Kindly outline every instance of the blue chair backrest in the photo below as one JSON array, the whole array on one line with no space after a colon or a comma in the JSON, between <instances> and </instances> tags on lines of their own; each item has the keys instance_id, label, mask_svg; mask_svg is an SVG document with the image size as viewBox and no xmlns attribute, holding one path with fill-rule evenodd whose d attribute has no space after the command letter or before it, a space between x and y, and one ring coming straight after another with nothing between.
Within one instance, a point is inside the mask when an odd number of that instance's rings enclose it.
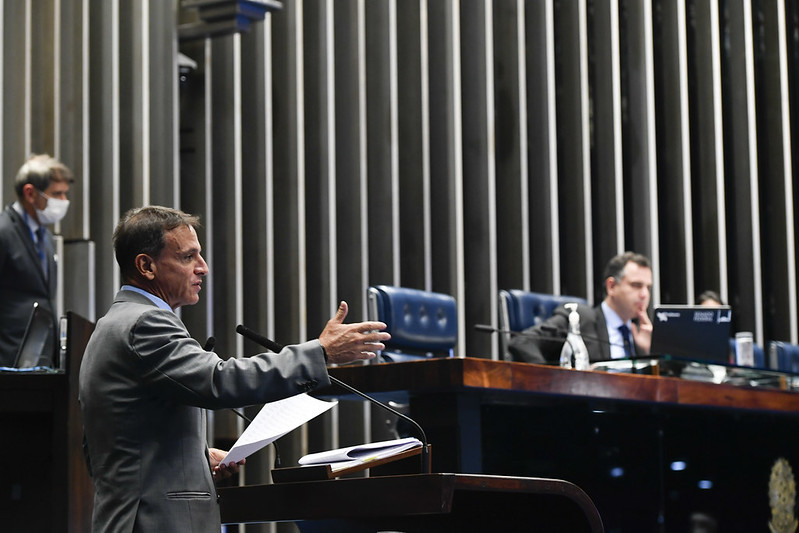
<instances>
[{"instance_id":1,"label":"blue chair backrest","mask_svg":"<svg viewBox=\"0 0 799 533\"><path fill-rule=\"evenodd\" d=\"M756 343L753 346L754 363L754 367L759 368L768 368L766 363L764 350L761 346ZM730 351L732 355L732 362L737 361L737 346L735 338L731 337L729 341Z\"/></svg>"},{"instance_id":2,"label":"blue chair backrest","mask_svg":"<svg viewBox=\"0 0 799 533\"><path fill-rule=\"evenodd\" d=\"M533 292L516 289L499 291L500 304L499 315L499 326L501 330L507 330L515 332L519 332L529 327L539 324L549 318L557 307L566 303L573 302L584 304L588 303L584 298L572 296L557 295ZM499 346L501 358L509 359L506 346L511 336L506 333L499 333Z\"/></svg>"},{"instance_id":3,"label":"blue chair backrest","mask_svg":"<svg viewBox=\"0 0 799 533\"><path fill-rule=\"evenodd\" d=\"M770 341L768 345L769 361L769 367L775 370L799 374L799 345L789 343L780 341Z\"/></svg>"},{"instance_id":4,"label":"blue chair backrest","mask_svg":"<svg viewBox=\"0 0 799 533\"><path fill-rule=\"evenodd\" d=\"M500 291L501 301L505 302L507 313L507 327L502 329L508 329L512 331L521 331L529 327L540 323L549 318L557 307L566 303L573 302L587 304L586 300L579 297L530 292L516 289Z\"/></svg>"},{"instance_id":5,"label":"blue chair backrest","mask_svg":"<svg viewBox=\"0 0 799 533\"><path fill-rule=\"evenodd\" d=\"M455 299L450 295L410 288L382 285L367 288L369 320L379 320L387 324L387 330L392 337L378 358L378 362L395 362L436 357L452 357L458 334L457 313Z\"/></svg>"}]
</instances>

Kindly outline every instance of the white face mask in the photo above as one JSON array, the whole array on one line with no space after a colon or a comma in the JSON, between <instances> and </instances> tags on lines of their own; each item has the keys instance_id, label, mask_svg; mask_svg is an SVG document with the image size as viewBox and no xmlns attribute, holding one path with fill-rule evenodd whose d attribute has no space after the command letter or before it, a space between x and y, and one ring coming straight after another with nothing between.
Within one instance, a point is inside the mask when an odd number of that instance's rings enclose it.
<instances>
[{"instance_id":1,"label":"white face mask","mask_svg":"<svg viewBox=\"0 0 799 533\"><path fill-rule=\"evenodd\" d=\"M60 199L48 197L45 193L41 192L39 193L48 200L44 210L36 209L37 216L39 223L43 225L52 224L60 221L65 215L68 209L70 201L67 199Z\"/></svg>"}]
</instances>

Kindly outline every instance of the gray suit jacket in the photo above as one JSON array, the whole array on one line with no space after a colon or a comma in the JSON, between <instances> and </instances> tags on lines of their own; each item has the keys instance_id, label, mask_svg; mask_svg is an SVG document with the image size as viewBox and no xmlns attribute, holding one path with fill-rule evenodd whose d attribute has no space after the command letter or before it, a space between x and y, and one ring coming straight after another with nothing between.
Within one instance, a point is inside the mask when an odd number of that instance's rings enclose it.
<instances>
[{"instance_id":1,"label":"gray suit jacket","mask_svg":"<svg viewBox=\"0 0 799 533\"><path fill-rule=\"evenodd\" d=\"M9 204L0 215L0 366L11 366L24 333L34 302L39 302L40 306L53 314L53 324L55 329L56 319L54 302L56 290L57 269L52 236L48 229L45 234L45 249L48 260L49 277L45 278L38 253L29 228L22 217ZM55 334L48 346L49 359L40 361L41 364L52 364Z\"/></svg>"},{"instance_id":2,"label":"gray suit jacket","mask_svg":"<svg viewBox=\"0 0 799 533\"><path fill-rule=\"evenodd\" d=\"M95 486L93 528L94 532L169 531L219 533L221 526L215 488L208 459L204 408L214 409L266 403L330 384L323 352L318 340L287 347L279 354L260 354L249 358L222 360L212 352L206 352L188 333L183 323L174 313L160 309L144 296L132 291L120 291L107 314L99 320L86 348L80 371L79 396L83 420L86 458Z\"/></svg>"}]
</instances>

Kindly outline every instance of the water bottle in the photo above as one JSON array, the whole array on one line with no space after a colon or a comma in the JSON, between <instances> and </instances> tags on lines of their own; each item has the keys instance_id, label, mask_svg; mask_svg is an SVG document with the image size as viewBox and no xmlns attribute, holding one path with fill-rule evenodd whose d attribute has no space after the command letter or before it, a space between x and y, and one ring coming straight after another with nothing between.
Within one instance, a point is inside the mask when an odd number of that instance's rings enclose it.
<instances>
[{"instance_id":1,"label":"water bottle","mask_svg":"<svg viewBox=\"0 0 799 533\"><path fill-rule=\"evenodd\" d=\"M566 368L574 368L580 370L588 370L590 366L588 351L580 333L579 316L576 303L569 303L564 306L570 310L569 317L569 329L567 334L567 338L562 348L560 356L560 366Z\"/></svg>"}]
</instances>

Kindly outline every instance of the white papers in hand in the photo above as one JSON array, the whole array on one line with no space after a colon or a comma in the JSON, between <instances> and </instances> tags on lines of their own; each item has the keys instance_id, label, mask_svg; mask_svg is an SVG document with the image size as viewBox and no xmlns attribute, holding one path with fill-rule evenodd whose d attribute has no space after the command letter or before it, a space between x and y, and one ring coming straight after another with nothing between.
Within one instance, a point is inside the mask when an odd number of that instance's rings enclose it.
<instances>
[{"instance_id":1,"label":"white papers in hand","mask_svg":"<svg viewBox=\"0 0 799 533\"><path fill-rule=\"evenodd\" d=\"M337 401L322 401L303 393L281 400L265 404L229 451L221 463L225 465L238 462L284 435L337 405Z\"/></svg>"},{"instance_id":2,"label":"white papers in hand","mask_svg":"<svg viewBox=\"0 0 799 533\"><path fill-rule=\"evenodd\" d=\"M357 464L393 456L402 452L422 445L420 440L412 437L404 438L358 445L305 455L299 461L299 465L327 464L331 463L335 470Z\"/></svg>"}]
</instances>

